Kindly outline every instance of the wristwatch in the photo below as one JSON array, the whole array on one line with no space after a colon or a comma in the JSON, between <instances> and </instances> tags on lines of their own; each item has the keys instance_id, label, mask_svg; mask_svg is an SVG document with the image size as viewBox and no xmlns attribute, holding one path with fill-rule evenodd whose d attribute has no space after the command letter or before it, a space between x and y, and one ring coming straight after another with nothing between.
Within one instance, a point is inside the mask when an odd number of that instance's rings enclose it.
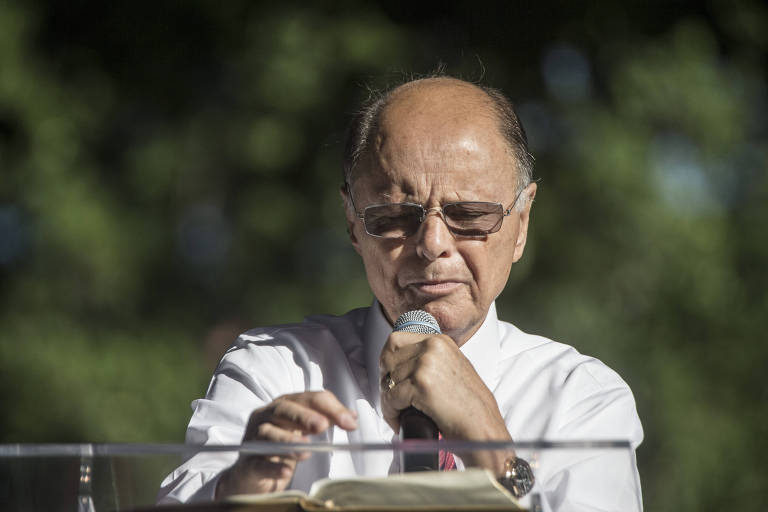
<instances>
[{"instance_id":1,"label":"wristwatch","mask_svg":"<svg viewBox=\"0 0 768 512\"><path fill-rule=\"evenodd\" d=\"M536 479L530 466L524 459L517 457L512 457L506 461L502 476L498 478L499 483L512 493L517 498L522 498L533 488Z\"/></svg>"}]
</instances>

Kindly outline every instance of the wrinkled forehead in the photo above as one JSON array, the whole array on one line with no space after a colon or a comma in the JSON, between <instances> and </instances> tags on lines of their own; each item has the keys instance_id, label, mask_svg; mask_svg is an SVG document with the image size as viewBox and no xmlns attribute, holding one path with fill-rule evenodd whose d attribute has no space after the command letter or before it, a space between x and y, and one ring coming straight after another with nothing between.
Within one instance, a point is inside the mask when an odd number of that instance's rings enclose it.
<instances>
[{"instance_id":1,"label":"wrinkled forehead","mask_svg":"<svg viewBox=\"0 0 768 512\"><path fill-rule=\"evenodd\" d=\"M396 89L380 113L374 134L374 150L382 150L381 142L391 142L398 148L407 147L415 143L437 145L459 135L479 130L487 144L506 144L501 131L501 126L492 101L483 90L471 84L450 79L436 79L410 83Z\"/></svg>"},{"instance_id":2,"label":"wrinkled forehead","mask_svg":"<svg viewBox=\"0 0 768 512\"><path fill-rule=\"evenodd\" d=\"M405 193L423 195L435 187L454 189L457 194L472 194L488 196L490 192L501 190L504 198L515 185L517 176L516 159L500 130L497 118L487 105L476 101L462 102L460 98L442 95L435 98L427 97L424 103L403 101L392 104L382 115L369 147L359 161L355 182L361 182L354 189L375 194L394 185Z\"/></svg>"},{"instance_id":3,"label":"wrinkled forehead","mask_svg":"<svg viewBox=\"0 0 768 512\"><path fill-rule=\"evenodd\" d=\"M355 181L365 176L366 187L407 178L414 180L448 178L461 181L483 180L494 182L500 187L513 182L517 176L517 164L512 148L502 133L501 124L493 103L483 90L471 84L451 79L431 79L407 84L394 92L378 116L368 147L358 163Z\"/></svg>"}]
</instances>

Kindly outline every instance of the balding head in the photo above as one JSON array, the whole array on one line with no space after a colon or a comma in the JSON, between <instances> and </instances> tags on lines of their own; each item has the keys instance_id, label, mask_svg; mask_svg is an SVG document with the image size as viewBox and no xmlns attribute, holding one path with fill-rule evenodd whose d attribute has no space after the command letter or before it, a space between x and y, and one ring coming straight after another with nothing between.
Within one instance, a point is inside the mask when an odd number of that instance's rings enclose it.
<instances>
[{"instance_id":1,"label":"balding head","mask_svg":"<svg viewBox=\"0 0 768 512\"><path fill-rule=\"evenodd\" d=\"M495 131L500 134L515 164L513 177L518 192L523 191L532 180L532 157L528 151L525 133L511 103L500 91L454 78L442 76L410 81L382 93L375 94L361 109L354 118L347 138L344 157L344 182L351 185L358 176L365 155L371 156L370 152L381 138L382 130L388 119L408 119L407 123L400 122L397 133L404 137L411 131L418 129L458 129L470 120L482 122L483 118L494 125ZM526 202L522 197L518 207ZM389 136L396 135L391 129Z\"/></svg>"},{"instance_id":2,"label":"balding head","mask_svg":"<svg viewBox=\"0 0 768 512\"><path fill-rule=\"evenodd\" d=\"M516 118L506 118L504 112L515 113L503 97L461 80L439 78L409 82L378 98L361 112L347 148L347 186L342 191L351 243L362 257L371 289L391 322L407 310L422 309L435 316L444 333L461 345L480 327L492 304L506 284L512 265L523 256L530 209L536 187L526 171L525 140Z\"/></svg>"}]
</instances>

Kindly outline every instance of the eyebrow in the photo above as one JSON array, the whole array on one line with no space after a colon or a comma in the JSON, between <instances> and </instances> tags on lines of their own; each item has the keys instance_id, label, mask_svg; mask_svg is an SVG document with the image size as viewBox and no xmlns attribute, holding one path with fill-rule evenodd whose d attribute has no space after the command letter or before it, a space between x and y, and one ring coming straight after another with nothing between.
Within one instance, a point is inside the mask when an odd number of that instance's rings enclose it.
<instances>
[{"instance_id":1,"label":"eyebrow","mask_svg":"<svg viewBox=\"0 0 768 512\"><path fill-rule=\"evenodd\" d=\"M403 193L404 199L394 202L392 193L386 192L381 192L376 195L384 200L381 202L390 202L395 204L404 203L420 204L423 206L425 203L416 198L412 194ZM503 203L503 201L496 201L492 199L480 199L476 198L475 194L471 194L472 198L466 199L466 193L457 193L457 197L458 198L439 202L440 205L445 204L461 202L480 202Z\"/></svg>"}]
</instances>

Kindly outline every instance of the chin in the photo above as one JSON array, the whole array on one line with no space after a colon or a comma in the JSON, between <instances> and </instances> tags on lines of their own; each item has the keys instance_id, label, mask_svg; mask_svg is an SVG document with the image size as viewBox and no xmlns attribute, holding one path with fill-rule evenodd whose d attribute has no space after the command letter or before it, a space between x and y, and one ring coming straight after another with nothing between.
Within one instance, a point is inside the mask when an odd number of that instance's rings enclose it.
<instances>
[{"instance_id":1,"label":"chin","mask_svg":"<svg viewBox=\"0 0 768 512\"><path fill-rule=\"evenodd\" d=\"M482 323L485 318L485 312L480 312L474 303L467 303L463 301L451 301L442 299L424 301L414 300L403 302L393 308L391 322L394 323L404 312L415 310L424 310L433 316L440 327L442 333L451 337L460 345L470 337Z\"/></svg>"},{"instance_id":2,"label":"chin","mask_svg":"<svg viewBox=\"0 0 768 512\"><path fill-rule=\"evenodd\" d=\"M455 340L459 345L463 344L482 322L484 318L472 318L473 315L469 315L467 311L459 310L454 306L437 303L430 303L422 306L422 309L434 316L440 326L442 332Z\"/></svg>"}]
</instances>

